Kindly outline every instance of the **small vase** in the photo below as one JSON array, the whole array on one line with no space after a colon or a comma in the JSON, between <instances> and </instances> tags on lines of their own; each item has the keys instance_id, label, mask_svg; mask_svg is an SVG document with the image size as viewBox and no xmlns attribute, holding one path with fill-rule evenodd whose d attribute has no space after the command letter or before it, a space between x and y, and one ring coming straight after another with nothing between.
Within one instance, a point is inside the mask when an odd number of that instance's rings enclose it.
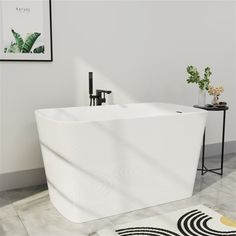
<instances>
[{"instance_id":1,"label":"small vase","mask_svg":"<svg viewBox=\"0 0 236 236\"><path fill-rule=\"evenodd\" d=\"M212 105L218 105L219 103L219 96L215 95L213 96Z\"/></svg>"},{"instance_id":2,"label":"small vase","mask_svg":"<svg viewBox=\"0 0 236 236\"><path fill-rule=\"evenodd\" d=\"M198 106L202 106L202 107L206 105L206 90L204 89L200 89L199 87L198 98Z\"/></svg>"}]
</instances>

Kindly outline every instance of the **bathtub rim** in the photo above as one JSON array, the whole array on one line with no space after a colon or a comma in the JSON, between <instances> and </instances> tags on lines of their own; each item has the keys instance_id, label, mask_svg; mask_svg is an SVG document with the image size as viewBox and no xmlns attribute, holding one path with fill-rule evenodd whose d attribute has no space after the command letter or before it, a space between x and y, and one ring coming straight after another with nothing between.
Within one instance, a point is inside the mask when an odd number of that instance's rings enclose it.
<instances>
[{"instance_id":1,"label":"bathtub rim","mask_svg":"<svg viewBox=\"0 0 236 236\"><path fill-rule=\"evenodd\" d=\"M84 120L64 120L54 119L49 116L43 114L39 111L53 110L62 109L70 109L79 108L77 109L84 108L89 108L90 106L81 106L65 107L38 109L34 111L35 117L39 117L45 120L55 123L64 124L68 124L72 123L73 124L77 123L82 124L98 122L117 121L125 120L140 119L168 116L180 116L184 115L184 116L196 114L206 114L209 112L208 111L198 108L190 106L177 104L170 103L150 102L144 102L140 103L134 103L120 104L116 104L101 106L91 106L92 110L93 108L97 109L109 106L115 107L113 106L122 106L140 104L158 104L163 105L168 104L166 105L176 106L176 108L180 107L187 108L191 108L192 111L182 112L177 112L180 110L176 109L176 111L172 113L160 114L145 116L141 116L139 115L130 117L116 118L111 118L107 119L107 118L96 120L97 119L91 120L92 119Z\"/></svg>"}]
</instances>

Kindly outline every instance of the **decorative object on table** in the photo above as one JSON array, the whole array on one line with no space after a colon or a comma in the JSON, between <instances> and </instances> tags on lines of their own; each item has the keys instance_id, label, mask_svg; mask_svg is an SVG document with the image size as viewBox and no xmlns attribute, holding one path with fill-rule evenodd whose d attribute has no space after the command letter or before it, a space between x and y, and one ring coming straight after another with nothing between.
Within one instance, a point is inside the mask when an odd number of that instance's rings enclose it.
<instances>
[{"instance_id":1,"label":"decorative object on table","mask_svg":"<svg viewBox=\"0 0 236 236\"><path fill-rule=\"evenodd\" d=\"M208 91L209 95L213 96L212 104L215 105L219 105L219 96L224 92L224 88L221 86L213 87L215 86L209 86L209 87Z\"/></svg>"},{"instance_id":2,"label":"decorative object on table","mask_svg":"<svg viewBox=\"0 0 236 236\"><path fill-rule=\"evenodd\" d=\"M185 236L202 235L209 236L213 235L218 236L236 236L236 221L225 216L223 216L211 209L202 205L198 205L187 208L171 212L166 214L162 214L140 220L138 220L124 224L114 226L114 228L108 228L98 231L98 236L126 236L131 235L136 236L140 235L163 236Z\"/></svg>"},{"instance_id":3,"label":"decorative object on table","mask_svg":"<svg viewBox=\"0 0 236 236\"><path fill-rule=\"evenodd\" d=\"M206 91L207 91L209 87L210 81L209 77L210 77L212 73L209 67L206 67L204 71L204 76L205 77L201 78L199 73L196 67L195 67L191 65L187 67L187 73L189 74L189 78L187 79L187 83L195 83L199 86L198 101L198 105L201 106L205 106L206 102Z\"/></svg>"},{"instance_id":4,"label":"decorative object on table","mask_svg":"<svg viewBox=\"0 0 236 236\"><path fill-rule=\"evenodd\" d=\"M0 16L1 20L0 31L0 61L52 61L52 31L51 8L51 0L39 0L35 1L15 0L7 1L9 0L0 0Z\"/></svg>"},{"instance_id":5,"label":"decorative object on table","mask_svg":"<svg viewBox=\"0 0 236 236\"><path fill-rule=\"evenodd\" d=\"M227 102L219 102L218 106L217 104L216 106L220 108L226 107L227 106Z\"/></svg>"},{"instance_id":6,"label":"decorative object on table","mask_svg":"<svg viewBox=\"0 0 236 236\"><path fill-rule=\"evenodd\" d=\"M212 108L214 106L211 104L206 104L205 107L208 108Z\"/></svg>"}]
</instances>

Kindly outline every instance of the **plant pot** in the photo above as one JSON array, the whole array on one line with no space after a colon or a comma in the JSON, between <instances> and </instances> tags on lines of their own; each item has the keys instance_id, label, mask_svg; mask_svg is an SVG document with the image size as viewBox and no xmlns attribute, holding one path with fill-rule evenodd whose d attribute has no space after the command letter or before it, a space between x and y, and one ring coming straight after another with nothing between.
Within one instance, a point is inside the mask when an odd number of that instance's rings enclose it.
<instances>
[{"instance_id":1,"label":"plant pot","mask_svg":"<svg viewBox=\"0 0 236 236\"><path fill-rule=\"evenodd\" d=\"M205 106L206 104L206 92L205 88L204 90L199 88L198 95L198 106Z\"/></svg>"}]
</instances>

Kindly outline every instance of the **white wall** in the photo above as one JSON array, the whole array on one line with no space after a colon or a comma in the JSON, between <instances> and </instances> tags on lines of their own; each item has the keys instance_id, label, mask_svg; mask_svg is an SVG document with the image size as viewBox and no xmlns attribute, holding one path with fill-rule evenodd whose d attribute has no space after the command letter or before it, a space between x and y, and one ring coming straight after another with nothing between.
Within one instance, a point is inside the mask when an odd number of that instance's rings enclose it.
<instances>
[{"instance_id":1,"label":"white wall","mask_svg":"<svg viewBox=\"0 0 236 236\"><path fill-rule=\"evenodd\" d=\"M88 105L87 93L88 71L94 71L95 87L112 89L113 93L110 103L119 103L157 101L191 105L197 102L197 87L186 84L186 65L193 64L203 70L205 66L210 66L213 72L212 81L217 85L222 85L226 88L222 98L228 102L231 109L228 111L226 141L236 140L235 121L236 117L235 94L235 3L231 1L138 1L103 2L97 1L59 1L53 0L53 27L54 63L0 62L1 92L1 142L0 173L37 168L41 167L42 163L34 117L34 110L39 108L83 105ZM210 114L208 128L208 143L220 142L221 115Z\"/></svg>"}]
</instances>

